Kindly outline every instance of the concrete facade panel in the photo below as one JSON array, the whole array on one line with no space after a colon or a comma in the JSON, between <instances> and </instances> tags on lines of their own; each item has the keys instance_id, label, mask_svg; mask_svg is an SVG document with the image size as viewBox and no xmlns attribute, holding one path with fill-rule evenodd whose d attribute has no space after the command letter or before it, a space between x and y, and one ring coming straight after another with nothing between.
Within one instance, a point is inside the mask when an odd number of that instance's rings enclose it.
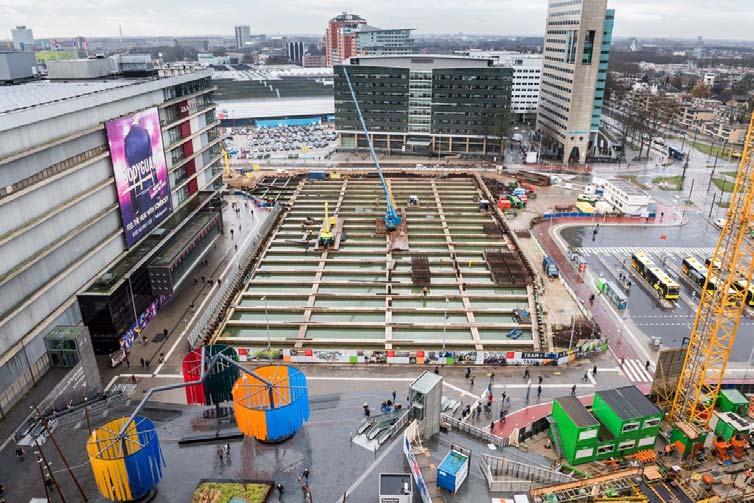
<instances>
[{"instance_id":1,"label":"concrete facade panel","mask_svg":"<svg viewBox=\"0 0 754 503\"><path fill-rule=\"evenodd\" d=\"M31 266L0 286L0 313L5 313L20 302L48 283L54 277L64 271L66 267L75 262L109 236L118 231L121 226L120 213L116 210L101 217L96 223L77 234L70 240L60 245L47 255L41 258ZM12 245L0 249L0 262L4 259L6 255L11 255L10 260L16 260L12 263L19 263L19 255L11 256L18 250Z\"/></svg>"},{"instance_id":2,"label":"concrete facade panel","mask_svg":"<svg viewBox=\"0 0 754 503\"><path fill-rule=\"evenodd\" d=\"M75 171L60 179L46 185L40 185L39 188L0 206L3 217L0 221L0 236L27 225L31 221L41 218L57 207L83 194L113 177L112 167L109 157ZM98 213L116 201L115 195L114 182L111 182L110 201L102 200L101 206L89 208L90 216Z\"/></svg>"},{"instance_id":3,"label":"concrete facade panel","mask_svg":"<svg viewBox=\"0 0 754 503\"><path fill-rule=\"evenodd\" d=\"M64 143L53 149L45 149L12 162L0 165L0 187L11 185L34 175L55 164L99 146L106 146L107 142L104 130L100 130Z\"/></svg>"},{"instance_id":4,"label":"concrete facade panel","mask_svg":"<svg viewBox=\"0 0 754 503\"><path fill-rule=\"evenodd\" d=\"M109 242L98 252L94 254L59 281L53 284L48 284L49 289L23 309L13 315L0 319L0 353L4 353L16 342L41 322L89 281L95 274L101 270L124 250L123 238L116 238Z\"/></svg>"}]
</instances>

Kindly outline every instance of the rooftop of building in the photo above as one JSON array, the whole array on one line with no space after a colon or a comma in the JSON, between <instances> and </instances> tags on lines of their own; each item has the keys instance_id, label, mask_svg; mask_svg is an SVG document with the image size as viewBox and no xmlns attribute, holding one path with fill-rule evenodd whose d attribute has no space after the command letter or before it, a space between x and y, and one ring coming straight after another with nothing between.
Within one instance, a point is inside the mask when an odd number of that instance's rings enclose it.
<instances>
[{"instance_id":1,"label":"rooftop of building","mask_svg":"<svg viewBox=\"0 0 754 503\"><path fill-rule=\"evenodd\" d=\"M613 186L629 195L647 195L647 193L632 183L625 180L617 179L612 179L608 181Z\"/></svg>"},{"instance_id":2,"label":"rooftop of building","mask_svg":"<svg viewBox=\"0 0 754 503\"><path fill-rule=\"evenodd\" d=\"M71 99L93 94L105 92L114 89L139 84L149 79L131 79L119 78L117 79L106 79L71 81L62 81L40 80L32 81L9 86L0 86L0 114L11 112L28 108Z\"/></svg>"},{"instance_id":3,"label":"rooftop of building","mask_svg":"<svg viewBox=\"0 0 754 503\"><path fill-rule=\"evenodd\" d=\"M555 399L558 404L567 414L576 426L580 428L584 428L594 426L599 426L599 423L584 405L580 402L578 398L569 395Z\"/></svg>"},{"instance_id":4,"label":"rooftop of building","mask_svg":"<svg viewBox=\"0 0 754 503\"><path fill-rule=\"evenodd\" d=\"M413 69L417 68L424 69L480 68L493 67L493 60L473 57L450 55L434 54L414 54L412 55L389 55L357 56L349 59L345 64L351 65L388 67Z\"/></svg>"},{"instance_id":5,"label":"rooftop of building","mask_svg":"<svg viewBox=\"0 0 754 503\"><path fill-rule=\"evenodd\" d=\"M366 24L358 26L357 31L360 33L378 32L397 31L408 31L415 30L415 28L382 28Z\"/></svg>"},{"instance_id":6,"label":"rooftop of building","mask_svg":"<svg viewBox=\"0 0 754 503\"><path fill-rule=\"evenodd\" d=\"M662 411L645 396L634 386L627 386L609 390L597 391L596 395L606 402L615 413L623 420L642 418L662 414Z\"/></svg>"}]
</instances>

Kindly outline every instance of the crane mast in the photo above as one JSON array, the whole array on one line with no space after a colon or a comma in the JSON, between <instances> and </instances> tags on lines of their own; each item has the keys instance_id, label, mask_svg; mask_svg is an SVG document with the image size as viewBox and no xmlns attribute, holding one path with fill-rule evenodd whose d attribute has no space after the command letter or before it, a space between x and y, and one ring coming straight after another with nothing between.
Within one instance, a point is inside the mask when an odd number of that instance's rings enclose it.
<instances>
[{"instance_id":1,"label":"crane mast","mask_svg":"<svg viewBox=\"0 0 754 503\"><path fill-rule=\"evenodd\" d=\"M375 163L385 196L386 200L386 211L384 219L386 229L390 231L394 230L400 225L402 220L401 216L397 213L392 193L385 178L378 158L374 149L373 143L365 122L356 94L350 79L346 65L342 65L343 72L364 133L367 139L371 157Z\"/></svg>"},{"instance_id":2,"label":"crane mast","mask_svg":"<svg viewBox=\"0 0 754 503\"><path fill-rule=\"evenodd\" d=\"M712 264L719 264L717 288L712 292L704 284L688 345L683 368L668 416L671 421L682 421L703 429L708 429L728 361L737 335L744 310L747 288L739 288L751 284L754 267L754 239L751 234L754 223L754 163L752 157L754 146L754 116L752 114L727 214L727 218L712 257Z\"/></svg>"}]
</instances>

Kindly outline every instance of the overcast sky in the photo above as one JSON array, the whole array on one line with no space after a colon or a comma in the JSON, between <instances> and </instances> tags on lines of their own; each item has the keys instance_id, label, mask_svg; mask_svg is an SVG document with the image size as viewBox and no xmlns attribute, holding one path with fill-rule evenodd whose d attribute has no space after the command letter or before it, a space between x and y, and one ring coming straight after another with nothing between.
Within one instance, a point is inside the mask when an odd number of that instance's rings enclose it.
<instances>
[{"instance_id":1,"label":"overcast sky","mask_svg":"<svg viewBox=\"0 0 754 503\"><path fill-rule=\"evenodd\" d=\"M420 33L445 33L454 32L514 35L543 35L547 0L354 0L347 2L332 0L76 0L64 2L57 0L0 0L1 38L9 38L11 26L25 24L33 29L36 37L117 36L119 23L125 36L168 35L232 34L234 24L250 24L254 33L279 34L321 34L328 19L345 10L361 15L371 24L380 27L413 27ZM608 6L616 9L615 36L674 37L692 38L697 37L754 40L754 0L608 0Z\"/></svg>"}]
</instances>

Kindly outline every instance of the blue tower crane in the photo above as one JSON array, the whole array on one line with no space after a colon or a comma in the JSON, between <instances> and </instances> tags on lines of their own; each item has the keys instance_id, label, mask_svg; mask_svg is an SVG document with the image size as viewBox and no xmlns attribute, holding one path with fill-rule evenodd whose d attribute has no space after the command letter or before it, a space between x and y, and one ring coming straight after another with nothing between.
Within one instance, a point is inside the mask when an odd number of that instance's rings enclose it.
<instances>
[{"instance_id":1,"label":"blue tower crane","mask_svg":"<svg viewBox=\"0 0 754 503\"><path fill-rule=\"evenodd\" d=\"M346 65L342 65L343 72L347 83L358 115L362 126L363 131L367 139L371 156L376 166L386 199L386 212L384 218L386 230L390 231L395 230L402 222L401 216L397 213L392 193L385 179L377 156L362 113L353 87L348 73Z\"/></svg>"}]
</instances>

